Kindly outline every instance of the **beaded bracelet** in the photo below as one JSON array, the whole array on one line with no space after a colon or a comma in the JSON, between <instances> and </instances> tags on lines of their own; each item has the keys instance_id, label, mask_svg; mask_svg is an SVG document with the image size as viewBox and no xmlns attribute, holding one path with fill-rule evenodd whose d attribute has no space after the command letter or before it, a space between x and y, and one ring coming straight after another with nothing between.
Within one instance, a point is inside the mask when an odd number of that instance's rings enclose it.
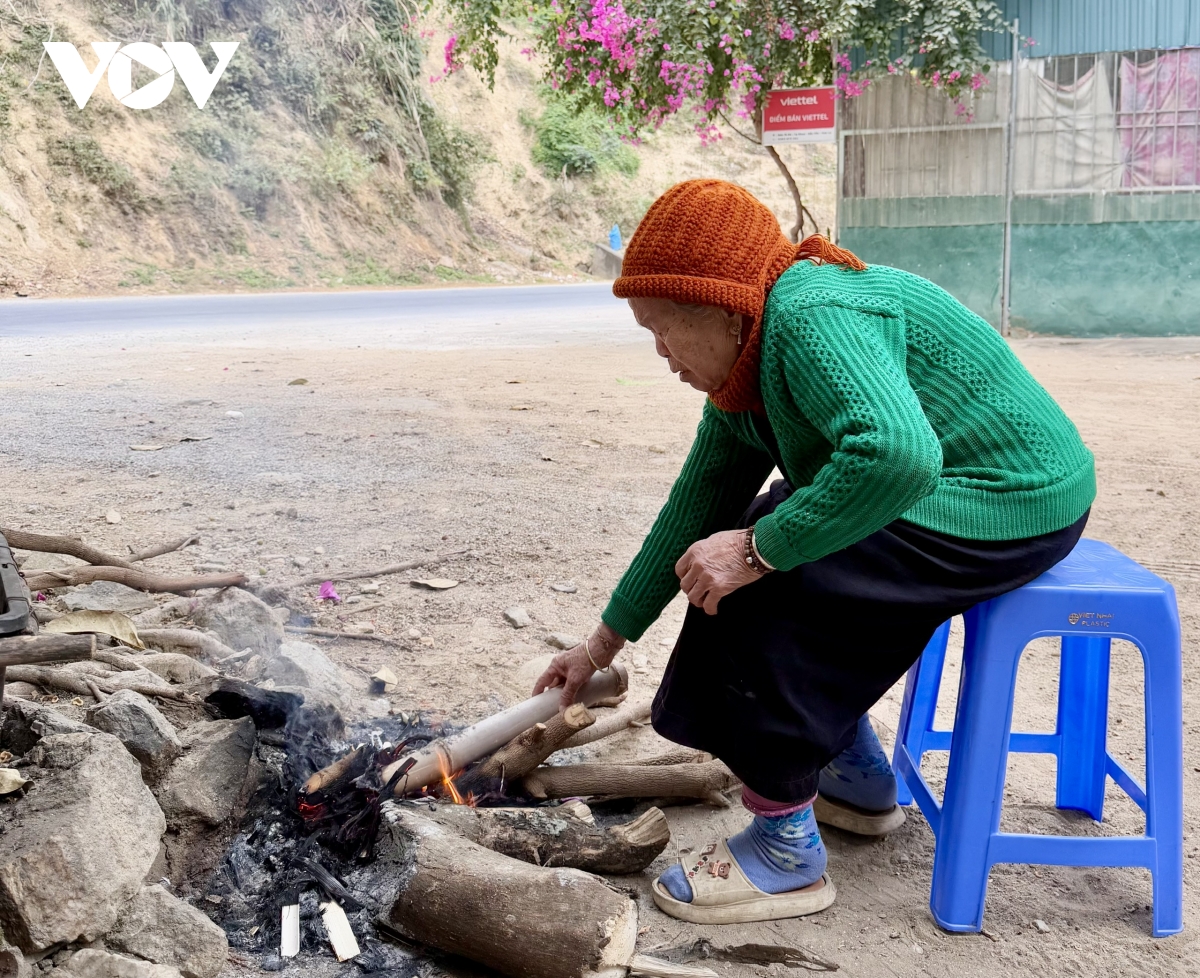
<instances>
[{"instance_id":1,"label":"beaded bracelet","mask_svg":"<svg viewBox=\"0 0 1200 978\"><path fill-rule=\"evenodd\" d=\"M768 564L762 558L754 544L754 527L750 526L747 531L744 541L744 558L747 565L754 570L761 574L769 573L775 569Z\"/></svg>"}]
</instances>

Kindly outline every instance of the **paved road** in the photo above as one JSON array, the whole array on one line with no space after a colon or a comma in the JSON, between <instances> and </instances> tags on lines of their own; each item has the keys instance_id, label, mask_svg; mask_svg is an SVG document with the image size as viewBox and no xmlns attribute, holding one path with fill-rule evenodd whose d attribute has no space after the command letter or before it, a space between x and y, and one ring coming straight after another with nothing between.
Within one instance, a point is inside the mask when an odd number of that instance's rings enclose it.
<instances>
[{"instance_id":1,"label":"paved road","mask_svg":"<svg viewBox=\"0 0 1200 978\"><path fill-rule=\"evenodd\" d=\"M168 343L258 346L267 343L301 347L435 349L530 346L636 340L641 333L623 302L614 298L607 282L573 285L452 288L349 292L135 297L49 300L16 298L0 301L0 344L11 352L32 342L75 348L84 340L111 343Z\"/></svg>"}]
</instances>

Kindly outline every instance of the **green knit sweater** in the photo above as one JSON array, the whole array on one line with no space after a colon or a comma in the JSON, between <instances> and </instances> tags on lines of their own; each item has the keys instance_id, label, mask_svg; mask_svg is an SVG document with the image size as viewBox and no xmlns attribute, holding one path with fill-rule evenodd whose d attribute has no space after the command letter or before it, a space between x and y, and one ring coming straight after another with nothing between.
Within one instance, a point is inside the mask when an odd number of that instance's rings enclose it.
<instances>
[{"instance_id":1,"label":"green knit sweater","mask_svg":"<svg viewBox=\"0 0 1200 978\"><path fill-rule=\"evenodd\" d=\"M896 269L875 265L862 272L804 261L785 271L770 293L763 318L760 384L767 417L723 412L708 400L689 456L643 546L613 593L602 619L628 640L637 640L679 590L674 564L693 542L734 525L776 465L796 492L755 524L756 542L765 560L784 571L852 545L899 518L936 531L974 540L1021 539L1065 528L1087 511L1095 495L1094 460L1073 424L992 327L930 281Z\"/></svg>"}]
</instances>

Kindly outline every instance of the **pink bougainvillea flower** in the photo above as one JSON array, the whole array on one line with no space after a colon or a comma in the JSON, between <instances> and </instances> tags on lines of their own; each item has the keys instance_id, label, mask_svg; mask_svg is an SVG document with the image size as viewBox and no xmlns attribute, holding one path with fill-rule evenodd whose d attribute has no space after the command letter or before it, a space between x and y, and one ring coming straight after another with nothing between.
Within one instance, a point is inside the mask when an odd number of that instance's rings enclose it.
<instances>
[{"instance_id":1,"label":"pink bougainvillea flower","mask_svg":"<svg viewBox=\"0 0 1200 978\"><path fill-rule=\"evenodd\" d=\"M335 589L332 581L325 581L320 585L319 594L319 599L323 601L332 601L336 603L341 603L342 599Z\"/></svg>"}]
</instances>

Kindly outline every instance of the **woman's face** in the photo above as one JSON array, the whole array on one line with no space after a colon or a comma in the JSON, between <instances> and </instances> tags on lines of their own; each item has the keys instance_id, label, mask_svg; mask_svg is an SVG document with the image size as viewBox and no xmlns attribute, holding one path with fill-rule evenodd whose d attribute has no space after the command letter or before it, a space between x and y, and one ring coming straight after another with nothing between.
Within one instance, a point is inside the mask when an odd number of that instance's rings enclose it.
<instances>
[{"instance_id":1,"label":"woman's face","mask_svg":"<svg viewBox=\"0 0 1200 978\"><path fill-rule=\"evenodd\" d=\"M708 393L720 387L729 376L740 352L739 340L745 316L715 308L698 315L692 310L667 299L631 298L629 304L637 322L653 334L658 354L667 360L672 372L695 389Z\"/></svg>"}]
</instances>

